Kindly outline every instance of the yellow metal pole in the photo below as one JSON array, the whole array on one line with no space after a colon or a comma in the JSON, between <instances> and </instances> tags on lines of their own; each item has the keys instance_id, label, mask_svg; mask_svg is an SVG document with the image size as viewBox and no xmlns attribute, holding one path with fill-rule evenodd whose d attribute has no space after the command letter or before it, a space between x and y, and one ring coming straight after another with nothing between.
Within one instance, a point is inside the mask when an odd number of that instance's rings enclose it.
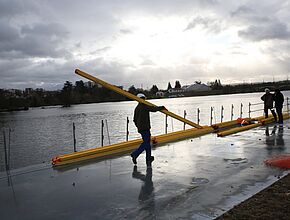
<instances>
[{"instance_id":1,"label":"yellow metal pole","mask_svg":"<svg viewBox=\"0 0 290 220\"><path fill-rule=\"evenodd\" d=\"M98 148L90 149L55 157L52 161L53 166L57 166L70 164L91 159L96 158L113 155L119 153L124 153L128 151L131 151L137 147L142 141L142 139L133 140L102 147ZM212 132L215 130L209 126L204 126L204 128L202 129L191 128L191 129L179 131L167 134L160 135L153 137L154 141L159 144L165 143L167 142L174 141L190 137L194 137L204 135Z\"/></svg>"},{"instance_id":2,"label":"yellow metal pole","mask_svg":"<svg viewBox=\"0 0 290 220\"><path fill-rule=\"evenodd\" d=\"M119 88L106 82L91 75L76 68L75 73L81 76L97 83L108 89L109 89L126 97L144 104L150 106L157 106L147 101ZM193 122L186 119L171 112L167 110L161 110L161 112L174 118L180 121L199 129L203 128L203 127Z\"/></svg>"}]
</instances>

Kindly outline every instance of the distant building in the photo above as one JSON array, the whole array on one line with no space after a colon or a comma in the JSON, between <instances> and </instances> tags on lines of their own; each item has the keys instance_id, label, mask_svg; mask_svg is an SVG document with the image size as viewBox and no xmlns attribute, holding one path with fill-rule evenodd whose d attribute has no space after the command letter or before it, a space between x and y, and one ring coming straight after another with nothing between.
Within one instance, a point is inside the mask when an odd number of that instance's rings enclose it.
<instances>
[{"instance_id":1,"label":"distant building","mask_svg":"<svg viewBox=\"0 0 290 220\"><path fill-rule=\"evenodd\" d=\"M27 97L28 96L32 94L33 92L33 88L25 88L24 93Z\"/></svg>"},{"instance_id":2,"label":"distant building","mask_svg":"<svg viewBox=\"0 0 290 220\"><path fill-rule=\"evenodd\" d=\"M181 88L186 92L195 91L208 91L212 89L208 86L204 84L193 84L191 85L186 85Z\"/></svg>"},{"instance_id":3,"label":"distant building","mask_svg":"<svg viewBox=\"0 0 290 220\"><path fill-rule=\"evenodd\" d=\"M44 89L42 88L36 88L35 91L38 92L44 92Z\"/></svg>"},{"instance_id":4,"label":"distant building","mask_svg":"<svg viewBox=\"0 0 290 220\"><path fill-rule=\"evenodd\" d=\"M157 91L155 95L158 97L164 97L165 96L165 92L161 91L158 91L158 93Z\"/></svg>"},{"instance_id":5,"label":"distant building","mask_svg":"<svg viewBox=\"0 0 290 220\"><path fill-rule=\"evenodd\" d=\"M181 93L185 91L183 88L170 88L169 90L168 88L168 93L171 94L176 94Z\"/></svg>"},{"instance_id":6,"label":"distant building","mask_svg":"<svg viewBox=\"0 0 290 220\"><path fill-rule=\"evenodd\" d=\"M96 83L91 81L88 81L84 83L84 86L88 88L91 88L96 85Z\"/></svg>"}]
</instances>

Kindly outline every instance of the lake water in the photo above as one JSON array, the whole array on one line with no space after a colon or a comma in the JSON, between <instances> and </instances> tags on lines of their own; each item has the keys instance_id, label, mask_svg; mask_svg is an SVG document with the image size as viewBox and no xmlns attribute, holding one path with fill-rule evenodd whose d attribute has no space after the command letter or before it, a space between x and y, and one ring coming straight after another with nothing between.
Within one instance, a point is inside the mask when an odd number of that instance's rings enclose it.
<instances>
[{"instance_id":1,"label":"lake water","mask_svg":"<svg viewBox=\"0 0 290 220\"><path fill-rule=\"evenodd\" d=\"M107 121L108 127L105 122L104 133L104 145L108 145L110 137L110 144L126 141L126 120L129 116L129 140L141 137L137 132L132 120L134 109L137 104L134 100L125 102L116 102L92 104L75 105L69 108L63 108L59 106L40 108L32 108L27 111L0 113L0 126L1 130L0 139L0 170L4 170L4 152L3 131L6 130L6 136L8 136L8 128L12 130L10 137L10 166L12 169L40 163L49 163L52 157L63 154L73 152L73 143L72 124L75 123L76 131L77 150L81 150L101 146L101 120ZM261 103L260 97L264 93L248 93L242 94L190 97L148 100L157 105L164 105L168 110L177 114L183 116L185 110L187 119L197 122L197 108L200 108L200 125L210 125L210 117L211 107L213 107L213 115L212 124L221 122L221 106L225 107L223 121L227 121L231 119L231 106L234 105L234 114L233 119L240 117L240 110L241 102L243 105L243 117L248 117L248 103ZM151 114L152 135L156 135L165 133L165 115L159 112ZM168 132L182 130L183 128L183 123L168 117ZM251 117L263 115L263 111L259 110L251 113ZM252 105L251 110L263 109L263 105L259 104L257 105ZM290 91L283 91L285 98L290 96Z\"/></svg>"}]
</instances>

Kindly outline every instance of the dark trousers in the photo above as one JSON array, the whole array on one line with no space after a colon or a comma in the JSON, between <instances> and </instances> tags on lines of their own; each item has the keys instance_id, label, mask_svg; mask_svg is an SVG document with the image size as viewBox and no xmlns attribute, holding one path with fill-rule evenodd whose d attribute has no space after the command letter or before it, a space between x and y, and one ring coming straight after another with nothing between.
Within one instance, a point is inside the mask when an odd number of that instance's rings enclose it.
<instances>
[{"instance_id":1,"label":"dark trousers","mask_svg":"<svg viewBox=\"0 0 290 220\"><path fill-rule=\"evenodd\" d=\"M268 110L269 108L276 122L277 120L277 116L274 110L274 109L266 107L264 107L265 117L266 118L268 118Z\"/></svg>"},{"instance_id":2,"label":"dark trousers","mask_svg":"<svg viewBox=\"0 0 290 220\"><path fill-rule=\"evenodd\" d=\"M281 123L283 123L283 119L282 108L284 108L279 106L279 108L277 105L276 109L279 120L278 122Z\"/></svg>"},{"instance_id":3,"label":"dark trousers","mask_svg":"<svg viewBox=\"0 0 290 220\"><path fill-rule=\"evenodd\" d=\"M151 142L150 144L151 139L151 135L150 130L148 130L144 131L140 132L140 133L142 137L143 142L141 144L138 149L135 150L132 154L133 156L137 158L145 149L146 153L146 160L150 160L151 158Z\"/></svg>"}]
</instances>

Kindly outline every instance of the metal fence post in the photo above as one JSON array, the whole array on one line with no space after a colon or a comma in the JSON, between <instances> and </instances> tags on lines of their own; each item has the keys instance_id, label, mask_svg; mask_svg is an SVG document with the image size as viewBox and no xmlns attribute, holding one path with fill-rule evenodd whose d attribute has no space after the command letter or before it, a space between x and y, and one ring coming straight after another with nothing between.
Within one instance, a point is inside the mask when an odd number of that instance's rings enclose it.
<instances>
[{"instance_id":1,"label":"metal fence post","mask_svg":"<svg viewBox=\"0 0 290 220\"><path fill-rule=\"evenodd\" d=\"M232 103L231 108L231 122L233 120L234 112L234 105Z\"/></svg>"},{"instance_id":2,"label":"metal fence post","mask_svg":"<svg viewBox=\"0 0 290 220\"><path fill-rule=\"evenodd\" d=\"M243 111L243 104L241 102L240 109L240 116L242 119Z\"/></svg>"},{"instance_id":3,"label":"metal fence post","mask_svg":"<svg viewBox=\"0 0 290 220\"><path fill-rule=\"evenodd\" d=\"M200 124L200 109L198 107L197 112L197 123Z\"/></svg>"},{"instance_id":4,"label":"metal fence post","mask_svg":"<svg viewBox=\"0 0 290 220\"><path fill-rule=\"evenodd\" d=\"M108 139L109 144L110 146L110 138L108 126L107 119L105 119L106 127Z\"/></svg>"},{"instance_id":5,"label":"metal fence post","mask_svg":"<svg viewBox=\"0 0 290 220\"><path fill-rule=\"evenodd\" d=\"M10 171L10 159L11 145L11 131L12 131L10 127L9 126L9 130L7 131L9 131L8 142L8 157L7 155L8 161L8 167Z\"/></svg>"},{"instance_id":6,"label":"metal fence post","mask_svg":"<svg viewBox=\"0 0 290 220\"><path fill-rule=\"evenodd\" d=\"M212 125L213 117L213 107L211 107L210 120L210 125Z\"/></svg>"},{"instance_id":7,"label":"metal fence post","mask_svg":"<svg viewBox=\"0 0 290 220\"><path fill-rule=\"evenodd\" d=\"M3 130L3 134L4 148L5 163L5 166L6 170L9 170L8 160L7 156L7 152L6 137L5 130Z\"/></svg>"},{"instance_id":8,"label":"metal fence post","mask_svg":"<svg viewBox=\"0 0 290 220\"><path fill-rule=\"evenodd\" d=\"M167 123L168 117L168 115L165 115L165 134L167 134L168 126L168 121Z\"/></svg>"},{"instance_id":9,"label":"metal fence post","mask_svg":"<svg viewBox=\"0 0 290 220\"><path fill-rule=\"evenodd\" d=\"M184 110L184 120L186 117L186 110ZM183 130L185 130L185 127L186 123L184 123Z\"/></svg>"},{"instance_id":10,"label":"metal fence post","mask_svg":"<svg viewBox=\"0 0 290 220\"><path fill-rule=\"evenodd\" d=\"M102 119L101 122L101 146L105 145L104 144L104 133L103 135L104 129L104 123Z\"/></svg>"},{"instance_id":11,"label":"metal fence post","mask_svg":"<svg viewBox=\"0 0 290 220\"><path fill-rule=\"evenodd\" d=\"M223 119L224 115L223 117L224 108L225 107L221 106L221 122L223 122Z\"/></svg>"},{"instance_id":12,"label":"metal fence post","mask_svg":"<svg viewBox=\"0 0 290 220\"><path fill-rule=\"evenodd\" d=\"M74 152L77 152L76 147L76 142L75 129L75 124L73 121L73 138L74 148Z\"/></svg>"},{"instance_id":13,"label":"metal fence post","mask_svg":"<svg viewBox=\"0 0 290 220\"><path fill-rule=\"evenodd\" d=\"M289 113L289 98L288 96L286 100L287 104L286 102L287 106L287 113Z\"/></svg>"},{"instance_id":14,"label":"metal fence post","mask_svg":"<svg viewBox=\"0 0 290 220\"><path fill-rule=\"evenodd\" d=\"M126 141L128 141L129 137L129 117L127 117L126 124Z\"/></svg>"}]
</instances>

